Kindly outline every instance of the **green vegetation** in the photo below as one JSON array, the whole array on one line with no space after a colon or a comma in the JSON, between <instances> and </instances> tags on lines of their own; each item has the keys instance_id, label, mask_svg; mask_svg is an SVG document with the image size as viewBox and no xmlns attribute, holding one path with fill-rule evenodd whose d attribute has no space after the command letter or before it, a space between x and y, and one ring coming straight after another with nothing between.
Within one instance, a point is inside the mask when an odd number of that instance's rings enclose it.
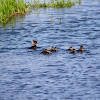
<instances>
[{"instance_id":1,"label":"green vegetation","mask_svg":"<svg viewBox=\"0 0 100 100\"><path fill-rule=\"evenodd\" d=\"M39 0L34 0L34 5L32 6L36 8L43 7L49 7L58 8L62 8L67 7L68 8L73 6L73 4L74 6L76 2L80 2L82 0L77 0L79 1L75 0L76 1L69 0L52 0L51 2L45 3L45 0L43 4L42 3L41 5Z\"/></svg>"},{"instance_id":2,"label":"green vegetation","mask_svg":"<svg viewBox=\"0 0 100 100\"><path fill-rule=\"evenodd\" d=\"M27 9L28 7L24 2L23 0L0 0L0 22L2 23L6 23L10 20L13 15L20 14L25 14L27 11L26 7Z\"/></svg>"},{"instance_id":3,"label":"green vegetation","mask_svg":"<svg viewBox=\"0 0 100 100\"><path fill-rule=\"evenodd\" d=\"M61 23L61 19L60 17L60 21Z\"/></svg>"},{"instance_id":4,"label":"green vegetation","mask_svg":"<svg viewBox=\"0 0 100 100\"><path fill-rule=\"evenodd\" d=\"M51 2L45 3L45 0L44 1L43 5L42 3L41 5L39 0L34 0L34 4L33 5L29 4L26 4L24 1L26 0L0 0L0 23L4 23L3 24L8 22L14 15L21 14L25 14L28 10L29 12L28 8L31 7L37 8L44 7L49 7L58 8L62 8L67 7L67 8L71 7L77 3L79 3L80 5L81 1L82 0L73 0L75 1L69 0L51 0Z\"/></svg>"}]
</instances>

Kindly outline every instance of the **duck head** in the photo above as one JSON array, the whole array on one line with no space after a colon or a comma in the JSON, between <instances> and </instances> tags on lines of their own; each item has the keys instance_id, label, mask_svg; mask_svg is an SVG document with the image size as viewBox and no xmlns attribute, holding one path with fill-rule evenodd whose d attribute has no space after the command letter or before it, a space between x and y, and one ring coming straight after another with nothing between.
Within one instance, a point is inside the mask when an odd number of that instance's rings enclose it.
<instances>
[{"instance_id":1,"label":"duck head","mask_svg":"<svg viewBox=\"0 0 100 100\"><path fill-rule=\"evenodd\" d=\"M32 44L35 45L37 44L37 41L32 40Z\"/></svg>"},{"instance_id":2,"label":"duck head","mask_svg":"<svg viewBox=\"0 0 100 100\"><path fill-rule=\"evenodd\" d=\"M72 47L69 47L69 50L72 50Z\"/></svg>"},{"instance_id":3,"label":"duck head","mask_svg":"<svg viewBox=\"0 0 100 100\"><path fill-rule=\"evenodd\" d=\"M52 46L51 49L52 50L56 49Z\"/></svg>"},{"instance_id":4,"label":"duck head","mask_svg":"<svg viewBox=\"0 0 100 100\"><path fill-rule=\"evenodd\" d=\"M83 50L84 49L83 46L80 46L80 50Z\"/></svg>"},{"instance_id":5,"label":"duck head","mask_svg":"<svg viewBox=\"0 0 100 100\"><path fill-rule=\"evenodd\" d=\"M56 47L54 49L57 53L57 47Z\"/></svg>"}]
</instances>

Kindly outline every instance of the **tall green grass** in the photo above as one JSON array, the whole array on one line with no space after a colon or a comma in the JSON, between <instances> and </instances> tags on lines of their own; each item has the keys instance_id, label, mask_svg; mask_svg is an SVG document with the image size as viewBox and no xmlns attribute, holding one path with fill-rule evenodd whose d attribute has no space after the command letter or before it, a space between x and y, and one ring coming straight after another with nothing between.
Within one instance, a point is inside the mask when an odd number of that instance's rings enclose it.
<instances>
[{"instance_id":1,"label":"tall green grass","mask_svg":"<svg viewBox=\"0 0 100 100\"><path fill-rule=\"evenodd\" d=\"M34 4L33 5L27 4L24 2L26 0L0 0L0 23L6 23L14 16L12 15L21 14L25 14L27 12L27 8L30 6L33 6L35 8L46 7L61 8L67 7L71 7L77 3L77 2L81 3L81 0L73 0L75 1L71 0L51 0L51 2L45 3L45 0L44 1L43 5L42 3L41 5L39 0L34 0Z\"/></svg>"},{"instance_id":2,"label":"tall green grass","mask_svg":"<svg viewBox=\"0 0 100 100\"><path fill-rule=\"evenodd\" d=\"M8 22L11 17L16 14L22 14L26 13L26 10L27 6L24 2L23 0L0 0L0 21L1 23L5 23Z\"/></svg>"},{"instance_id":3,"label":"tall green grass","mask_svg":"<svg viewBox=\"0 0 100 100\"><path fill-rule=\"evenodd\" d=\"M52 0L51 2L45 3L45 0L43 4L40 4L39 0L34 0L34 5L32 6L36 8L43 7L49 7L58 8L62 8L67 7L67 8L71 7L76 4L76 2L82 1L80 0L73 0L75 1L71 0Z\"/></svg>"}]
</instances>

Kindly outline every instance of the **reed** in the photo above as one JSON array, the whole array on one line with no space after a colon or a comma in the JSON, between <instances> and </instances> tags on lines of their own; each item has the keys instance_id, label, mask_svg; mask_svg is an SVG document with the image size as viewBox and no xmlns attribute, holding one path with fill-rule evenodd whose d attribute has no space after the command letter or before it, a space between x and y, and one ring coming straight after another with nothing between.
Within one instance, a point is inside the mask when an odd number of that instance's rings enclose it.
<instances>
[{"instance_id":1,"label":"reed","mask_svg":"<svg viewBox=\"0 0 100 100\"><path fill-rule=\"evenodd\" d=\"M34 0L34 5L32 6L36 8L43 7L49 7L58 8L62 8L67 7L67 8L71 7L77 3L77 2L81 2L81 0L73 0L75 1L71 0L52 0L51 2L45 3L45 0L43 4L40 4L39 0Z\"/></svg>"},{"instance_id":2,"label":"reed","mask_svg":"<svg viewBox=\"0 0 100 100\"><path fill-rule=\"evenodd\" d=\"M13 15L20 14L25 14L27 11L26 7L27 9L28 7L24 2L23 0L0 0L0 22L2 23L6 23L10 20Z\"/></svg>"},{"instance_id":3,"label":"reed","mask_svg":"<svg viewBox=\"0 0 100 100\"><path fill-rule=\"evenodd\" d=\"M26 0L0 0L0 23L7 23L14 15L19 14L24 14L28 11L30 11L28 9L30 6L35 8L46 7L61 8L68 7L68 8L73 6L74 5L78 2L81 3L81 0L73 0L75 1L71 0L52 0L51 2L45 3L45 0L43 4L42 3L41 5L39 0L34 0L34 4L33 5L31 4L26 4L24 1Z\"/></svg>"}]
</instances>

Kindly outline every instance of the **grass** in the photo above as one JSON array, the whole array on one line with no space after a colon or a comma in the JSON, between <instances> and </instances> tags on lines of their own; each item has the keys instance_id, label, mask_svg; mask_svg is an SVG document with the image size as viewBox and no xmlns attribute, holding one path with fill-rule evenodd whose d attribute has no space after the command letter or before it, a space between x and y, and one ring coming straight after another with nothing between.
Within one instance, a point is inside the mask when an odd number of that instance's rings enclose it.
<instances>
[{"instance_id":1,"label":"grass","mask_svg":"<svg viewBox=\"0 0 100 100\"><path fill-rule=\"evenodd\" d=\"M11 19L13 15L20 14L25 14L27 11L28 6L25 4L23 0L0 0L0 22L2 23L6 23Z\"/></svg>"},{"instance_id":2,"label":"grass","mask_svg":"<svg viewBox=\"0 0 100 100\"><path fill-rule=\"evenodd\" d=\"M19 14L24 14L29 10L27 9L31 6L35 8L46 7L61 8L67 7L67 8L71 7L77 3L79 3L80 5L81 1L82 0L74 0L76 1L68 0L52 0L51 2L45 3L45 0L43 4L42 3L41 5L39 0L34 0L34 4L33 5L29 4L26 4L24 1L26 0L0 0L0 23L3 23L4 24L8 22L14 15Z\"/></svg>"},{"instance_id":3,"label":"grass","mask_svg":"<svg viewBox=\"0 0 100 100\"><path fill-rule=\"evenodd\" d=\"M69 8L76 4L76 2L79 2L80 4L81 0L74 0L76 1L68 0L52 0L52 2L46 3L45 4L45 0L43 4L42 3L41 5L39 0L34 0L34 5L32 6L36 8L45 7L49 7L58 8L62 8L66 7Z\"/></svg>"}]
</instances>

